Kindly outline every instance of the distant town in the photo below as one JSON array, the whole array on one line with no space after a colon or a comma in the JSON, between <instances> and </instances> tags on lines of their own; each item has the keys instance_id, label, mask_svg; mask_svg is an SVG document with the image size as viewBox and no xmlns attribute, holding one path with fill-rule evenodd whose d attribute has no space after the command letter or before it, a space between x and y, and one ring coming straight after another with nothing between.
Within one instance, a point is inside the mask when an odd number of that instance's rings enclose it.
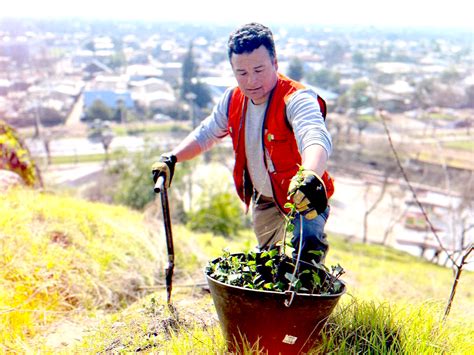
<instances>
[{"instance_id":1,"label":"distant town","mask_svg":"<svg viewBox=\"0 0 474 355\"><path fill-rule=\"evenodd\" d=\"M63 125L68 119L74 105L80 101L82 106L81 119L88 120L87 115L92 106L101 103L111 110L111 120L140 120L156 118L188 119L182 104L183 65L190 52L197 69L190 79L201 84L210 99L195 98L200 108L205 109L211 106L227 87L235 84L226 53L226 40L232 28L155 23L125 22L93 22L77 19L67 20L26 20L2 19L0 23L0 117L16 127L25 127L40 123L45 126ZM427 108L460 109L472 108L474 100L474 75L472 71L472 36L468 33L427 32L404 29L380 31L372 28L349 29L316 27L274 27L280 70L287 75L299 65L301 79L314 86L330 104L333 112L344 113L355 111L369 114L375 105L390 112L401 112ZM449 123L455 125L470 125L461 114Z\"/></svg>"},{"instance_id":2,"label":"distant town","mask_svg":"<svg viewBox=\"0 0 474 355\"><path fill-rule=\"evenodd\" d=\"M472 70L472 33L468 31L428 30L404 28L393 29L325 27L316 26L272 26L276 41L279 68L281 72L314 88L328 103L328 125L336 147L331 162L333 170L349 172L368 183L375 180L400 186L403 181L388 174L394 166L379 112L389 124L392 136L403 157L403 161L434 219L446 216L448 210L458 215L456 222L461 225L463 240L459 242L447 237L453 251L463 249L472 235L472 172L474 168L472 131L474 107L474 74ZM78 125L86 126L89 131L112 124L119 126L143 122L187 122L192 129L210 112L214 104L228 87L236 85L226 53L226 42L233 27L130 21L93 21L80 19L58 20L0 19L0 118L19 130L24 130L30 138L43 139L48 152L55 128L62 130L62 137L74 136ZM394 216L404 212L404 225L413 232L422 233L424 237L406 237L417 246L429 249L434 243L426 241L427 225L407 191L402 200L406 206L405 213L400 206ZM108 149L113 136L102 135L103 149ZM450 235L448 222L439 221L439 229ZM445 198L453 194L454 202Z\"/></svg>"}]
</instances>

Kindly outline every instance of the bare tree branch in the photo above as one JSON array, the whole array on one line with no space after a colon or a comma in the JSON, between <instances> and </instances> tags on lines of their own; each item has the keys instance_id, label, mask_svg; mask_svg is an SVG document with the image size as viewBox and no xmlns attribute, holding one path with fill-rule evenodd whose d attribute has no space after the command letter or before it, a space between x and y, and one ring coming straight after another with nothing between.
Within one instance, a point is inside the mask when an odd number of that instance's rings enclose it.
<instances>
[{"instance_id":1,"label":"bare tree branch","mask_svg":"<svg viewBox=\"0 0 474 355\"><path fill-rule=\"evenodd\" d=\"M363 242L367 244L368 224L368 218L370 214L374 211L383 198L388 184L389 173L387 170L382 185L381 189L378 196L371 206L365 211L363 221ZM367 200L368 198L369 191L370 189L370 185L366 190L365 196Z\"/></svg>"},{"instance_id":2,"label":"bare tree branch","mask_svg":"<svg viewBox=\"0 0 474 355\"><path fill-rule=\"evenodd\" d=\"M459 265L455 264L456 268L456 272L455 277L451 291L451 293L445 311L443 319L443 321L446 320L446 319L449 314L456 291L457 286L461 275L463 266L468 263L468 258L470 254L473 250L474 248L472 242L469 247L466 250L463 256Z\"/></svg>"},{"instance_id":3,"label":"bare tree branch","mask_svg":"<svg viewBox=\"0 0 474 355\"><path fill-rule=\"evenodd\" d=\"M453 284L443 318L443 321L445 321L450 312L451 308L459 281L461 275L463 270L463 266L468 263L468 258L470 254L474 248L472 242L468 247L464 252L464 253L459 264L458 264L453 255L449 254L442 244L440 239L436 232L423 207L419 201L417 197L416 193L413 188L409 181L406 173L404 169L401 164L398 154L393 144L390 133L386 123L386 119L379 109L379 113L392 150L403 176L412 193L414 198L422 213L431 230L439 244L440 248L446 253L449 259L452 263L455 270L455 275Z\"/></svg>"},{"instance_id":4,"label":"bare tree branch","mask_svg":"<svg viewBox=\"0 0 474 355\"><path fill-rule=\"evenodd\" d=\"M405 170L402 165L399 157L397 151L394 146L389 129L386 123L386 118L382 112L378 109L378 114L381 118L389 143L395 158L398 166L402 174L404 179L408 186L417 205L422 213L424 218L428 225L431 231L435 237L440 247L446 254L453 265L457 266L456 262L444 246L434 227L427 214L423 206L420 202L414 189L409 180Z\"/></svg>"},{"instance_id":5,"label":"bare tree branch","mask_svg":"<svg viewBox=\"0 0 474 355\"><path fill-rule=\"evenodd\" d=\"M384 233L384 235L382 243L384 245L386 245L387 241L388 238L393 229L402 219L406 214L408 210L408 206L406 206L404 210L395 218L392 218L392 220L390 224L386 229Z\"/></svg>"}]
</instances>

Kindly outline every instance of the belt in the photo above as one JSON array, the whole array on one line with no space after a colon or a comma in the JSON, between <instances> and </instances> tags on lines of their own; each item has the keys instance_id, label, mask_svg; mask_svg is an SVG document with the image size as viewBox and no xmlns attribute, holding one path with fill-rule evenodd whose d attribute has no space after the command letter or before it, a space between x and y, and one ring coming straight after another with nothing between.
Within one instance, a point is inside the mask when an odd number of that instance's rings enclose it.
<instances>
[{"instance_id":1,"label":"belt","mask_svg":"<svg viewBox=\"0 0 474 355\"><path fill-rule=\"evenodd\" d=\"M275 202L273 198L263 195L256 190L254 188L252 198L255 204L261 205L259 204L273 203Z\"/></svg>"}]
</instances>

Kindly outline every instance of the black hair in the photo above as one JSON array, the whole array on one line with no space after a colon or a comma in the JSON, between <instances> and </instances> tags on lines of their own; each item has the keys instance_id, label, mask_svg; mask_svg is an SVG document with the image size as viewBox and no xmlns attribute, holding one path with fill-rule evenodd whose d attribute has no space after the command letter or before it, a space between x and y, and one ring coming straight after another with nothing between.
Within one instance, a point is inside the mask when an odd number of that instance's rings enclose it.
<instances>
[{"instance_id":1,"label":"black hair","mask_svg":"<svg viewBox=\"0 0 474 355\"><path fill-rule=\"evenodd\" d=\"M267 50L272 60L276 58L275 46L272 31L267 27L258 23L250 23L242 26L235 30L230 36L228 42L228 56L230 61L233 54L238 54L249 53L263 45Z\"/></svg>"}]
</instances>

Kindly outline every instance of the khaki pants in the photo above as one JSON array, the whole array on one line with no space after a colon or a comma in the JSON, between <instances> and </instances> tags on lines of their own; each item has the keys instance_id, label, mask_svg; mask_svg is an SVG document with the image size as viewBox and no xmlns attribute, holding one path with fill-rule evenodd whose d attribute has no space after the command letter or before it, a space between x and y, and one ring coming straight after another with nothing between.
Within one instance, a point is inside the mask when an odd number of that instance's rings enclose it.
<instances>
[{"instance_id":1,"label":"khaki pants","mask_svg":"<svg viewBox=\"0 0 474 355\"><path fill-rule=\"evenodd\" d=\"M291 242L294 247L293 258L297 258L298 252L301 245L301 260L309 262L313 260L317 262L324 262L329 247L324 230L325 225L330 213L329 205L326 210L311 221L301 216L297 213L293 221L294 229L293 234L288 235L286 239L291 238ZM286 227L286 222L285 218L276 206L273 199L263 196L257 198L254 193L253 199L252 212L253 226L258 242L258 248L261 250L267 250L275 247L278 242L284 239ZM320 251L321 255L314 255L314 251Z\"/></svg>"},{"instance_id":2,"label":"khaki pants","mask_svg":"<svg viewBox=\"0 0 474 355\"><path fill-rule=\"evenodd\" d=\"M266 249L270 249L283 239L285 231L285 221L284 217L276 206L272 199L264 196L261 196L257 199L254 194L252 209L252 216L253 226L258 242L258 246L260 250Z\"/></svg>"}]
</instances>

